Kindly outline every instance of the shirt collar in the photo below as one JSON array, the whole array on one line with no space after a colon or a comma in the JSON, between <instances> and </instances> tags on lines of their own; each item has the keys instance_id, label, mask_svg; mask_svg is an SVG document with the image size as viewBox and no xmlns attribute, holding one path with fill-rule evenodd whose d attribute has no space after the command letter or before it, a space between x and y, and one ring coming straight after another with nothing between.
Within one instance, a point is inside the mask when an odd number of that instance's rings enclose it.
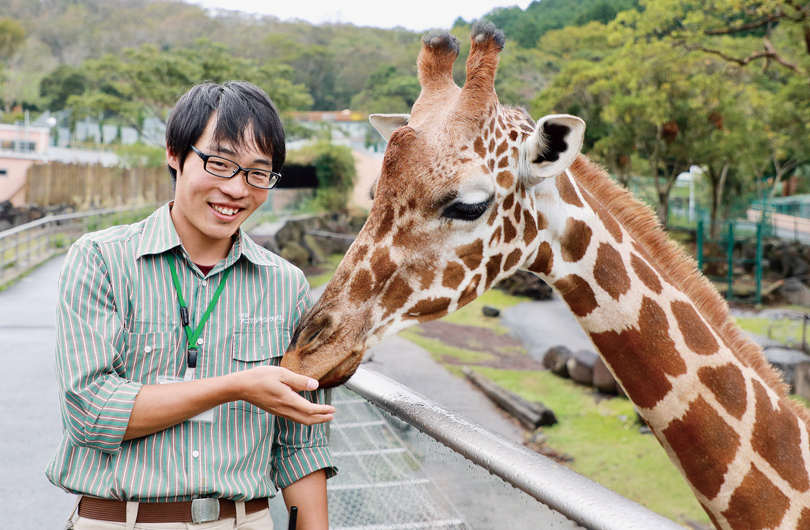
<instances>
[{"instance_id":1,"label":"shirt collar","mask_svg":"<svg viewBox=\"0 0 810 530\"><path fill-rule=\"evenodd\" d=\"M150 215L144 222L144 227L141 240L137 252L137 258L150 254L159 254L178 247L182 247L182 242L171 219L170 209L171 201ZM237 261L242 256L256 265L278 267L277 263L269 253L257 245L240 227L236 235L234 243L226 259L225 268Z\"/></svg>"}]
</instances>

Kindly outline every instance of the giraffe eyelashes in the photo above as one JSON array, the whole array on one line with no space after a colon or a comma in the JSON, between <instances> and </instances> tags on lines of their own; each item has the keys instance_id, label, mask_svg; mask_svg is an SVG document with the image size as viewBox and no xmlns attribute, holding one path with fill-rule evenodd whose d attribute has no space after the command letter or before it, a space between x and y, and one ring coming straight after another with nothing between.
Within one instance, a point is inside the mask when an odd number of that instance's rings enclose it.
<instances>
[{"instance_id":1,"label":"giraffe eyelashes","mask_svg":"<svg viewBox=\"0 0 810 530\"><path fill-rule=\"evenodd\" d=\"M474 221L481 217L488 209L492 202L492 196L486 200L482 202L470 204L461 202L456 202L451 204L443 211L442 216L449 219L468 221Z\"/></svg>"}]
</instances>

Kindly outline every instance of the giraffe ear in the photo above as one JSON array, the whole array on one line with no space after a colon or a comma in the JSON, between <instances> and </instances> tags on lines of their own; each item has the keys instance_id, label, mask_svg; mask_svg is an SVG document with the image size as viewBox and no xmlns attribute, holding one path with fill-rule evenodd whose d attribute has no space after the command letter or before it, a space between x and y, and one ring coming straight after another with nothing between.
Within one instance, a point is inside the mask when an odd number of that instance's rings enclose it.
<instances>
[{"instance_id":1,"label":"giraffe ear","mask_svg":"<svg viewBox=\"0 0 810 530\"><path fill-rule=\"evenodd\" d=\"M381 135L387 142L392 134L397 128L407 125L410 117L410 114L370 114L369 119L371 124Z\"/></svg>"},{"instance_id":2,"label":"giraffe ear","mask_svg":"<svg viewBox=\"0 0 810 530\"><path fill-rule=\"evenodd\" d=\"M583 142L585 127L584 121L577 117L569 115L550 115L542 118L538 121L534 131L521 146L521 178L525 180L527 186L531 187L548 178L557 176L566 170L574 161L579 154Z\"/></svg>"}]
</instances>

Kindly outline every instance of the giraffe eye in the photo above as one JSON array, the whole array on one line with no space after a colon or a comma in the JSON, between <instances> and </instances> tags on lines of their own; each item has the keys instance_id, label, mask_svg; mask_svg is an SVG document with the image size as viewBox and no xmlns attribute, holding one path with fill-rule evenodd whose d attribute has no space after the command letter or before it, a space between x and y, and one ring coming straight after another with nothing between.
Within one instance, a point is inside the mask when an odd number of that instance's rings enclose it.
<instances>
[{"instance_id":1,"label":"giraffe eye","mask_svg":"<svg viewBox=\"0 0 810 530\"><path fill-rule=\"evenodd\" d=\"M449 219L453 219L469 221L474 221L481 217L487 210L492 202L492 198L490 198L485 201L471 204L460 202L456 202L451 204L443 211L442 216Z\"/></svg>"}]
</instances>

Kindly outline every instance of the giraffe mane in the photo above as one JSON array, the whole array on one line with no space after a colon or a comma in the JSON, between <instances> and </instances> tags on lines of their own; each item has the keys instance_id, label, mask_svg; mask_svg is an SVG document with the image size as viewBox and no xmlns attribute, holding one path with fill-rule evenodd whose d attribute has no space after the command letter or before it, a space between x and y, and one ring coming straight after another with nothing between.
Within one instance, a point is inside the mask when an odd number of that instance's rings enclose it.
<instances>
[{"instance_id":1,"label":"giraffe mane","mask_svg":"<svg viewBox=\"0 0 810 530\"><path fill-rule=\"evenodd\" d=\"M708 279L698 272L697 263L682 247L667 237L652 209L633 196L630 192L608 177L604 169L581 154L571 167L571 172L578 184L594 197L627 231L640 247L644 249L669 283L683 292L693 302L700 313L726 344L744 364L754 369L780 397L787 397L788 387L780 375L765 359L762 348L751 340L737 325L730 313L728 305ZM789 405L795 410L805 423L810 423L810 411L788 398Z\"/></svg>"}]
</instances>

